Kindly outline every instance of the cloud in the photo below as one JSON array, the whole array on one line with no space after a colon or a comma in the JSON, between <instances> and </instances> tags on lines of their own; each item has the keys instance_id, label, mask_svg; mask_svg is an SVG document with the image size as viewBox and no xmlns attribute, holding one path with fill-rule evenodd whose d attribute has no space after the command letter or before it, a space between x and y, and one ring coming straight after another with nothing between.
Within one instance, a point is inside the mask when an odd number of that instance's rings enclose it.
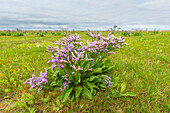
<instances>
[{"instance_id":1,"label":"cloud","mask_svg":"<svg viewBox=\"0 0 170 113\"><path fill-rule=\"evenodd\" d=\"M163 11L169 11L170 9L170 0L149 0L147 1L146 1L138 5L138 7L150 10Z\"/></svg>"},{"instance_id":2,"label":"cloud","mask_svg":"<svg viewBox=\"0 0 170 113\"><path fill-rule=\"evenodd\" d=\"M19 27L26 28L58 28L58 26L68 26L64 28L75 29L84 29L88 28L95 29L105 29L111 27L115 24L119 26L127 26L144 25L150 24L151 25L165 25L169 24L170 14L170 8L169 4L170 4L169 0L137 0L139 1L133 0L76 0L7 0L0 0L1 4L0 5L1 8L0 13L0 28L6 28L10 27L15 28Z\"/></svg>"}]
</instances>

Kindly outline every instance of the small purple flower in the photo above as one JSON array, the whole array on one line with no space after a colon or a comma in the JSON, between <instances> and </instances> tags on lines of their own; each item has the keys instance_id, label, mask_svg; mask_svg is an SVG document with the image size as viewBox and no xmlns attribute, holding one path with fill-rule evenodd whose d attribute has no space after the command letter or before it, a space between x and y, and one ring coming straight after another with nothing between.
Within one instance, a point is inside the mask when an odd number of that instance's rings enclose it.
<instances>
[{"instance_id":1,"label":"small purple flower","mask_svg":"<svg viewBox=\"0 0 170 113\"><path fill-rule=\"evenodd\" d=\"M121 45L130 45L125 43L124 43Z\"/></svg>"},{"instance_id":2,"label":"small purple flower","mask_svg":"<svg viewBox=\"0 0 170 113\"><path fill-rule=\"evenodd\" d=\"M78 70L77 68L76 71L81 70L83 70L83 67L78 66Z\"/></svg>"},{"instance_id":3,"label":"small purple flower","mask_svg":"<svg viewBox=\"0 0 170 113\"><path fill-rule=\"evenodd\" d=\"M107 79L105 81L108 85L108 79Z\"/></svg>"},{"instance_id":4,"label":"small purple flower","mask_svg":"<svg viewBox=\"0 0 170 113\"><path fill-rule=\"evenodd\" d=\"M110 80L112 79L108 76L106 77Z\"/></svg>"},{"instance_id":5,"label":"small purple flower","mask_svg":"<svg viewBox=\"0 0 170 113\"><path fill-rule=\"evenodd\" d=\"M51 63L53 61L50 60L46 63Z\"/></svg>"},{"instance_id":6,"label":"small purple flower","mask_svg":"<svg viewBox=\"0 0 170 113\"><path fill-rule=\"evenodd\" d=\"M113 82L109 81L108 86L111 87L112 83Z\"/></svg>"},{"instance_id":7,"label":"small purple flower","mask_svg":"<svg viewBox=\"0 0 170 113\"><path fill-rule=\"evenodd\" d=\"M112 79L108 76L107 77L107 78L104 77L105 82L108 84L108 87L111 87L112 83L110 80Z\"/></svg>"},{"instance_id":8,"label":"small purple flower","mask_svg":"<svg viewBox=\"0 0 170 113\"><path fill-rule=\"evenodd\" d=\"M95 60L93 59L88 59L87 55L86 53L85 59L86 61Z\"/></svg>"},{"instance_id":9,"label":"small purple flower","mask_svg":"<svg viewBox=\"0 0 170 113\"><path fill-rule=\"evenodd\" d=\"M121 48L119 44L115 45L115 48L116 46L119 50Z\"/></svg>"},{"instance_id":10,"label":"small purple flower","mask_svg":"<svg viewBox=\"0 0 170 113\"><path fill-rule=\"evenodd\" d=\"M102 51L104 52L104 49L99 50Z\"/></svg>"},{"instance_id":11,"label":"small purple flower","mask_svg":"<svg viewBox=\"0 0 170 113\"><path fill-rule=\"evenodd\" d=\"M60 60L60 62L64 63L68 63L68 61L64 60Z\"/></svg>"},{"instance_id":12,"label":"small purple flower","mask_svg":"<svg viewBox=\"0 0 170 113\"><path fill-rule=\"evenodd\" d=\"M108 52L108 54L114 54L116 52Z\"/></svg>"},{"instance_id":13,"label":"small purple flower","mask_svg":"<svg viewBox=\"0 0 170 113\"><path fill-rule=\"evenodd\" d=\"M63 53L60 55L63 57L67 57L67 55Z\"/></svg>"},{"instance_id":14,"label":"small purple flower","mask_svg":"<svg viewBox=\"0 0 170 113\"><path fill-rule=\"evenodd\" d=\"M94 70L92 69L94 68L91 68L87 70L91 71Z\"/></svg>"},{"instance_id":15,"label":"small purple flower","mask_svg":"<svg viewBox=\"0 0 170 113\"><path fill-rule=\"evenodd\" d=\"M51 69L52 67L52 70L59 65L52 65Z\"/></svg>"},{"instance_id":16,"label":"small purple flower","mask_svg":"<svg viewBox=\"0 0 170 113\"><path fill-rule=\"evenodd\" d=\"M63 86L61 89L60 87L60 91L63 91L69 84L65 81L61 84L63 84Z\"/></svg>"},{"instance_id":17,"label":"small purple flower","mask_svg":"<svg viewBox=\"0 0 170 113\"><path fill-rule=\"evenodd\" d=\"M101 31L98 35L99 36L103 35L102 34Z\"/></svg>"},{"instance_id":18,"label":"small purple flower","mask_svg":"<svg viewBox=\"0 0 170 113\"><path fill-rule=\"evenodd\" d=\"M108 51L108 49L105 49L105 51Z\"/></svg>"},{"instance_id":19,"label":"small purple flower","mask_svg":"<svg viewBox=\"0 0 170 113\"><path fill-rule=\"evenodd\" d=\"M37 93L39 93L39 91L44 87L40 87L39 89L38 87L38 92Z\"/></svg>"},{"instance_id":20,"label":"small purple flower","mask_svg":"<svg viewBox=\"0 0 170 113\"><path fill-rule=\"evenodd\" d=\"M60 88L61 93L63 90L63 88Z\"/></svg>"},{"instance_id":21,"label":"small purple flower","mask_svg":"<svg viewBox=\"0 0 170 113\"><path fill-rule=\"evenodd\" d=\"M72 69L76 70L76 69L75 65L69 65L73 68Z\"/></svg>"},{"instance_id":22,"label":"small purple flower","mask_svg":"<svg viewBox=\"0 0 170 113\"><path fill-rule=\"evenodd\" d=\"M73 75L75 72L70 73Z\"/></svg>"},{"instance_id":23,"label":"small purple flower","mask_svg":"<svg viewBox=\"0 0 170 113\"><path fill-rule=\"evenodd\" d=\"M77 57L76 60L77 62L79 59L79 57Z\"/></svg>"}]
</instances>

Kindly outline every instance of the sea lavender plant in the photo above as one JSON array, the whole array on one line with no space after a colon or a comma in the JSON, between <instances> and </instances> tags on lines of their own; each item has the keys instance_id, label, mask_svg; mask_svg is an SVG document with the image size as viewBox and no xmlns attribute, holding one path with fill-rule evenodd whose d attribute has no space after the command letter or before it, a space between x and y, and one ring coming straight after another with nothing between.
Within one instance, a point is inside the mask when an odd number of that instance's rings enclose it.
<instances>
[{"instance_id":1,"label":"sea lavender plant","mask_svg":"<svg viewBox=\"0 0 170 113\"><path fill-rule=\"evenodd\" d=\"M90 32L89 34L92 38L93 42L89 42L89 40L88 39L86 43L81 42L82 39L77 34L68 36L69 37L64 37L60 40L53 43L57 46L51 47L53 46L48 46L48 51L53 54L52 59L53 60L49 60L48 63L53 63L52 67L51 65L51 70L53 70L53 76L49 74L47 78L47 69L45 73L41 73L39 78L35 77L35 75L31 76L33 77L29 79L24 83L29 83L31 86L31 88L35 88L34 87L38 88L38 91L42 89L44 84L48 83L47 79L52 77L56 77L55 78L52 82L50 81L51 86L63 92L62 95L62 101L65 101L69 96L72 101L75 97L84 96L91 99L93 94L94 96L97 89L105 89L112 86L111 78L105 73L114 67L110 65L111 59L105 60L103 59L110 55L115 53L114 51L118 49L122 48L123 45L127 45L124 42L124 38L118 37L113 37L115 36L109 33L107 37L103 37L101 33L97 34L93 34Z\"/></svg>"}]
</instances>

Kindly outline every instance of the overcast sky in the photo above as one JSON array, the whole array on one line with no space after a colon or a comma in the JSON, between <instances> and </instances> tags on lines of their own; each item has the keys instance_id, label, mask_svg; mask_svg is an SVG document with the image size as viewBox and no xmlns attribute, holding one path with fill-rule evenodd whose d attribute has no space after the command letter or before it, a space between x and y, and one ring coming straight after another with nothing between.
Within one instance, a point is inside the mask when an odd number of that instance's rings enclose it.
<instances>
[{"instance_id":1,"label":"overcast sky","mask_svg":"<svg viewBox=\"0 0 170 113\"><path fill-rule=\"evenodd\" d=\"M85 30L89 29L94 30L105 30L111 28L114 24L124 29L156 29L160 30L169 29L170 31L170 0L0 0L0 29L14 29L18 28L25 29L63 29L61 28L72 30L72 29L79 30Z\"/></svg>"}]
</instances>

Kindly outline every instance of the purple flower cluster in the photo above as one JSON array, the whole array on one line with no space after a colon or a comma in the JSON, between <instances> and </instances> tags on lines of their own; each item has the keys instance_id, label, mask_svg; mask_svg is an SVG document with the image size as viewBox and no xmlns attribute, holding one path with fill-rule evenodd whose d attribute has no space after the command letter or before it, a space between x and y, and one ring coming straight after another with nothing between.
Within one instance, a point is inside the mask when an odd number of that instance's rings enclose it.
<instances>
[{"instance_id":1,"label":"purple flower cluster","mask_svg":"<svg viewBox=\"0 0 170 113\"><path fill-rule=\"evenodd\" d=\"M122 48L121 45L126 45L126 43L124 43L124 38L118 37L114 37L114 35L111 35L111 33L108 34L108 37L103 37L101 33L97 34L99 35L95 34L89 33L92 38L93 38L93 42L89 43L88 44L88 40L87 42L88 46L86 47L90 48L86 50L92 52L90 53L94 53L98 54L100 52L107 52L109 54L114 54L113 50L112 52L111 50L115 48L119 49Z\"/></svg>"},{"instance_id":2,"label":"purple flower cluster","mask_svg":"<svg viewBox=\"0 0 170 113\"><path fill-rule=\"evenodd\" d=\"M93 34L90 32L89 31L89 35L94 38L102 36L102 34L100 32L97 36L97 34Z\"/></svg>"},{"instance_id":3,"label":"purple flower cluster","mask_svg":"<svg viewBox=\"0 0 170 113\"><path fill-rule=\"evenodd\" d=\"M60 91L62 91L67 87L69 83L71 83L69 80L69 76L67 72L68 71L65 71L66 75L63 76L64 80L63 84L62 82L63 86L63 87L60 88Z\"/></svg>"},{"instance_id":4,"label":"purple flower cluster","mask_svg":"<svg viewBox=\"0 0 170 113\"><path fill-rule=\"evenodd\" d=\"M43 87L43 85L47 83L48 82L47 79L48 79L47 74L47 69L45 68L44 67L45 71L43 74L41 71L40 75L41 76L37 78L37 77L34 76L36 75L32 75L32 78L30 78L25 82L22 84L26 84L26 83L30 84L31 88L29 89L35 88L33 87L38 88L38 94L39 92Z\"/></svg>"},{"instance_id":5,"label":"purple flower cluster","mask_svg":"<svg viewBox=\"0 0 170 113\"><path fill-rule=\"evenodd\" d=\"M63 91L68 85L69 84L65 81L61 84L63 84L63 86L61 89L60 87L60 91Z\"/></svg>"},{"instance_id":6,"label":"purple flower cluster","mask_svg":"<svg viewBox=\"0 0 170 113\"><path fill-rule=\"evenodd\" d=\"M54 63L54 65L52 65L52 69L56 67L60 68L58 69L64 68L64 66L69 65L73 68L72 69L76 71L81 70L84 68L79 66L74 66L78 63L77 62L83 61L84 59L85 52L83 48L81 50L80 47L83 46L84 46L84 44L80 42L80 35L79 37L76 33L75 35L70 35L68 38L64 37L63 37L61 41L55 41L57 42L53 44L59 45L55 47L48 46L48 48L47 48L49 52L53 53L55 49L56 53L55 52L52 58L54 59L48 61L48 63ZM89 60L87 57L86 56L86 60ZM91 60L93 59L89 59Z\"/></svg>"},{"instance_id":7,"label":"purple flower cluster","mask_svg":"<svg viewBox=\"0 0 170 113\"><path fill-rule=\"evenodd\" d=\"M108 87L111 87L112 84L111 79L108 75L106 79L104 76L105 81L108 85Z\"/></svg>"}]
</instances>

